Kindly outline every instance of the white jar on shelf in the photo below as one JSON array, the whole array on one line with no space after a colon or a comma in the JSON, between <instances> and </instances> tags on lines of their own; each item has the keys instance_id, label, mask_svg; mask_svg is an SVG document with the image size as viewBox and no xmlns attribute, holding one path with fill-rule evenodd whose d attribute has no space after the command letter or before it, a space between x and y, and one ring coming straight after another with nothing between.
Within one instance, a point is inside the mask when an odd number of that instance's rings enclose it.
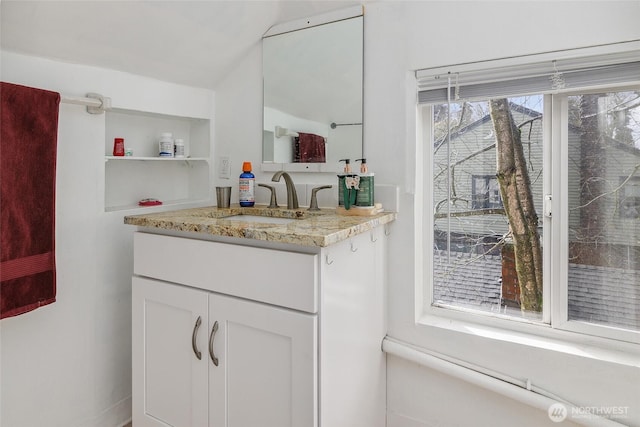
<instances>
[{"instance_id":1,"label":"white jar on shelf","mask_svg":"<svg viewBox=\"0 0 640 427\"><path fill-rule=\"evenodd\" d=\"M172 133L167 133L160 134L159 145L159 157L174 157L174 143Z\"/></svg>"},{"instance_id":2,"label":"white jar on shelf","mask_svg":"<svg viewBox=\"0 0 640 427\"><path fill-rule=\"evenodd\" d=\"M177 158L181 158L185 157L185 149L184 140L182 139L175 139L174 148L174 156Z\"/></svg>"}]
</instances>

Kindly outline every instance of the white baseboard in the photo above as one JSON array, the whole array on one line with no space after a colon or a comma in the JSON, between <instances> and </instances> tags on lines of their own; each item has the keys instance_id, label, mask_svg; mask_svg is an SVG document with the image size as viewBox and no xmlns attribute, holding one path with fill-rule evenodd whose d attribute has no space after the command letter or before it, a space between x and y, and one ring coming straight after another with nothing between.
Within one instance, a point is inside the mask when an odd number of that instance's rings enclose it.
<instances>
[{"instance_id":1,"label":"white baseboard","mask_svg":"<svg viewBox=\"0 0 640 427\"><path fill-rule=\"evenodd\" d=\"M118 402L95 417L91 420L80 425L80 427L124 427L132 420L132 398L130 396Z\"/></svg>"},{"instance_id":2,"label":"white baseboard","mask_svg":"<svg viewBox=\"0 0 640 427\"><path fill-rule=\"evenodd\" d=\"M404 416L404 415L391 412L388 411L387 416L387 427L435 427L434 425L430 424Z\"/></svg>"}]
</instances>

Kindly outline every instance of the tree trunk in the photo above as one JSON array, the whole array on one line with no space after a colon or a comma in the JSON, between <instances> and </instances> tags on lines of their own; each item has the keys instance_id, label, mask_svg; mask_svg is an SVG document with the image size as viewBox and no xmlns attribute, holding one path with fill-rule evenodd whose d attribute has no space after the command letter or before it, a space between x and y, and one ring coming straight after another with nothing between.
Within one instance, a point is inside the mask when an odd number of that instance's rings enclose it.
<instances>
[{"instance_id":1,"label":"tree trunk","mask_svg":"<svg viewBox=\"0 0 640 427\"><path fill-rule=\"evenodd\" d=\"M600 96L596 95L585 95L581 96L580 171L580 205L584 207L580 208L580 229L579 235L582 249L575 260L580 263L598 265L608 264L599 258L603 257L602 248L598 247L603 239L604 227L603 215L607 212L609 200L605 197L601 197L607 190L605 181L606 171L606 155L603 144L603 140L598 123L598 100Z\"/></svg>"},{"instance_id":2,"label":"tree trunk","mask_svg":"<svg viewBox=\"0 0 640 427\"><path fill-rule=\"evenodd\" d=\"M542 253L538 229L538 218L536 213L519 130L514 121L509 108L509 102L505 99L490 100L490 111L496 137L497 157L497 179L499 184L501 195L513 238L517 274L520 286L521 304L521 310L538 312L542 311Z\"/></svg>"}]
</instances>

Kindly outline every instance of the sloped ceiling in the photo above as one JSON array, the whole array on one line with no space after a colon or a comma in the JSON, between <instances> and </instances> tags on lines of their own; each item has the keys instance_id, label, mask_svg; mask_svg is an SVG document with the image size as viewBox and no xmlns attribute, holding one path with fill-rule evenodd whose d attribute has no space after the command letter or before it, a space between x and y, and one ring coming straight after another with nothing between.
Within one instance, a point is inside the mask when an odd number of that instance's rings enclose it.
<instances>
[{"instance_id":1,"label":"sloped ceiling","mask_svg":"<svg viewBox=\"0 0 640 427\"><path fill-rule=\"evenodd\" d=\"M283 1L224 1L218 0L196 1L14 1L1 0L0 5L1 32L0 44L3 49L19 53L128 72L167 81L215 90L223 79L251 49L258 45L267 29L275 24L363 3L359 1Z\"/></svg>"}]
</instances>

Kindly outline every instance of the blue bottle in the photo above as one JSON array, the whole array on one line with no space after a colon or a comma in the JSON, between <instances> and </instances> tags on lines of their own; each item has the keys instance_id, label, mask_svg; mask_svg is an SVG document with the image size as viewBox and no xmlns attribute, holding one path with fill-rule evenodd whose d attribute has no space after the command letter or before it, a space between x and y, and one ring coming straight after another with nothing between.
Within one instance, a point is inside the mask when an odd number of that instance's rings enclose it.
<instances>
[{"instance_id":1,"label":"blue bottle","mask_svg":"<svg viewBox=\"0 0 640 427\"><path fill-rule=\"evenodd\" d=\"M254 187L255 185L255 175L251 173L252 167L251 162L243 162L243 172L239 178L239 203L241 207L253 207L255 203Z\"/></svg>"}]
</instances>

